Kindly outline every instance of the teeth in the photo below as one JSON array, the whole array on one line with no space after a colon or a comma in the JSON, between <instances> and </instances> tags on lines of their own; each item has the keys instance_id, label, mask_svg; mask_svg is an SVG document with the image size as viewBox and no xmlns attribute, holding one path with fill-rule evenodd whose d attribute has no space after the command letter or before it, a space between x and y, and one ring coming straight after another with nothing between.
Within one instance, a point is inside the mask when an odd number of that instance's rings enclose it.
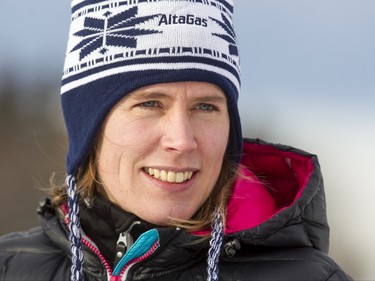
<instances>
[{"instance_id":1,"label":"teeth","mask_svg":"<svg viewBox=\"0 0 375 281\"><path fill-rule=\"evenodd\" d=\"M160 170L158 170L154 169L153 172L154 173L153 176L158 179L160 178Z\"/></svg>"},{"instance_id":2,"label":"teeth","mask_svg":"<svg viewBox=\"0 0 375 281\"><path fill-rule=\"evenodd\" d=\"M145 172L146 172L151 176L162 181L173 183L181 183L188 180L192 178L193 173L192 171L178 172L169 171L161 170L150 168L145 168Z\"/></svg>"},{"instance_id":3,"label":"teeth","mask_svg":"<svg viewBox=\"0 0 375 281\"><path fill-rule=\"evenodd\" d=\"M176 182L176 173L170 172L168 172L167 177L167 181L172 183L175 182Z\"/></svg>"},{"instance_id":4,"label":"teeth","mask_svg":"<svg viewBox=\"0 0 375 281\"><path fill-rule=\"evenodd\" d=\"M160 180L165 181L167 181L167 178L168 176L166 171L162 170L160 173Z\"/></svg>"},{"instance_id":5,"label":"teeth","mask_svg":"<svg viewBox=\"0 0 375 281\"><path fill-rule=\"evenodd\" d=\"M184 173L176 173L175 182L180 183L182 183L184 180Z\"/></svg>"}]
</instances>

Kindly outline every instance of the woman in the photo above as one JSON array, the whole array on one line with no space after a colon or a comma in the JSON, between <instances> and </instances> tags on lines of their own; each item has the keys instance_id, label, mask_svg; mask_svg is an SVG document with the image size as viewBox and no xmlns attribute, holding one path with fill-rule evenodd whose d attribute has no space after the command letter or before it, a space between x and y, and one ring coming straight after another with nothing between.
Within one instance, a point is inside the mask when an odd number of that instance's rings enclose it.
<instances>
[{"instance_id":1,"label":"woman","mask_svg":"<svg viewBox=\"0 0 375 281\"><path fill-rule=\"evenodd\" d=\"M240 82L238 53L233 25L233 2L224 0L208 1L85 1L73 0L71 28L62 84L62 105L69 138L66 185L53 187L50 198L40 203L41 227L22 233L11 234L2 238L0 244L1 280L167 280L351 280L326 253L328 249L328 227L326 219L323 184L316 156L289 147L268 144L258 140L242 140L241 128L237 105Z\"/></svg>"}]
</instances>

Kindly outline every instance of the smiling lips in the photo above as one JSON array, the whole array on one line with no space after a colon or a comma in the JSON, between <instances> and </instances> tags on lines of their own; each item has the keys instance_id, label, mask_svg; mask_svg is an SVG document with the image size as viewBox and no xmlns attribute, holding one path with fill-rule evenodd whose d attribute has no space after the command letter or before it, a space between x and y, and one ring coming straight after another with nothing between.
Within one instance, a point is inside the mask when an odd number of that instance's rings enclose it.
<instances>
[{"instance_id":1,"label":"smiling lips","mask_svg":"<svg viewBox=\"0 0 375 281\"><path fill-rule=\"evenodd\" d=\"M193 171L177 172L162 170L151 168L145 168L144 171L151 176L161 181L172 183L182 183L190 179L191 179L192 175L193 175Z\"/></svg>"}]
</instances>

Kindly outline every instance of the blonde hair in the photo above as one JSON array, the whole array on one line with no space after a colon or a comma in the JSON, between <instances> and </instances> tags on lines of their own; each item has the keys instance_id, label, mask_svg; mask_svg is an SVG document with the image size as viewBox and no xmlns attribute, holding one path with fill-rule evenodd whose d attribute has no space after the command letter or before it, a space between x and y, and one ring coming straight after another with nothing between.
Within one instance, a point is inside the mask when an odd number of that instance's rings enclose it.
<instances>
[{"instance_id":1,"label":"blonde hair","mask_svg":"<svg viewBox=\"0 0 375 281\"><path fill-rule=\"evenodd\" d=\"M237 176L238 165L233 162L226 154L223 160L222 168L214 188L210 195L202 206L197 211L190 220L183 220L176 218L171 218L171 225L185 229L188 231L199 231L207 229L212 224L215 211L219 210L224 220L225 218L227 201L231 194L234 181ZM77 192L79 192L81 200L89 198L93 198L95 194L101 195L103 197L108 199L103 187L99 180L99 176L97 166L97 145L94 145L84 164L80 168L77 175ZM55 181L54 176L52 176L50 194L51 201L54 206L58 206L66 202L67 202L66 184L56 184Z\"/></svg>"}]
</instances>

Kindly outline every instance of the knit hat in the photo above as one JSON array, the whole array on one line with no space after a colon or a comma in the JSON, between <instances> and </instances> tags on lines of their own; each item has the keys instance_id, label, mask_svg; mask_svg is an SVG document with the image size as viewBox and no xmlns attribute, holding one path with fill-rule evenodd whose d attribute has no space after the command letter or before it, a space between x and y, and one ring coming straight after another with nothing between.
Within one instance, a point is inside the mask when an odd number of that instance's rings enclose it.
<instances>
[{"instance_id":1,"label":"knit hat","mask_svg":"<svg viewBox=\"0 0 375 281\"><path fill-rule=\"evenodd\" d=\"M83 0L71 0L72 11L70 31L62 80L61 94L63 111L69 139L69 148L67 156L68 187L71 236L73 257L72 278L81 279L83 254L81 253L78 211L78 196L76 192L75 176L88 155L95 138L107 115L117 102L129 93L141 87L158 83L188 81L210 82L220 87L226 95L230 120L230 133L227 152L235 162L239 162L242 149L242 135L237 103L240 85L239 59L233 23L233 0Z\"/></svg>"}]
</instances>

